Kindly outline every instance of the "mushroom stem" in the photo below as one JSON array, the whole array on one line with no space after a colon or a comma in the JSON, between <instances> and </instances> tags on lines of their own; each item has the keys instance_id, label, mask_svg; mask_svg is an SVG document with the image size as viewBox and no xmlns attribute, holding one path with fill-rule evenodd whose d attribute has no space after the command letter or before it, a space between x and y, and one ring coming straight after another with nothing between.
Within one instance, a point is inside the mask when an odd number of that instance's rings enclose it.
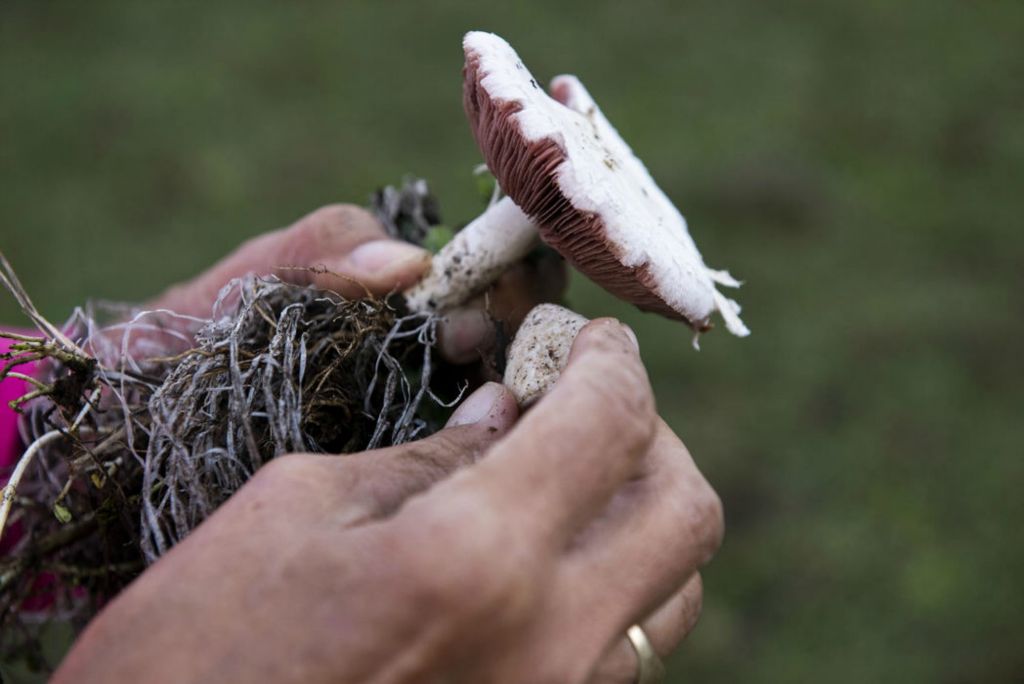
<instances>
[{"instance_id":1,"label":"mushroom stem","mask_svg":"<svg viewBox=\"0 0 1024 684\"><path fill-rule=\"evenodd\" d=\"M505 197L491 205L486 211L462 229L433 258L429 272L421 281L406 292L406 303L413 312L441 311L463 303L495 281L507 268L530 252L539 240L537 227L523 211L509 198Z\"/></svg>"},{"instance_id":2,"label":"mushroom stem","mask_svg":"<svg viewBox=\"0 0 1024 684\"><path fill-rule=\"evenodd\" d=\"M510 389L520 406L524 408L541 398L555 384L568 360L569 353L576 336L590 320L574 312L555 304L539 304L528 313L508 350L503 383Z\"/></svg>"}]
</instances>

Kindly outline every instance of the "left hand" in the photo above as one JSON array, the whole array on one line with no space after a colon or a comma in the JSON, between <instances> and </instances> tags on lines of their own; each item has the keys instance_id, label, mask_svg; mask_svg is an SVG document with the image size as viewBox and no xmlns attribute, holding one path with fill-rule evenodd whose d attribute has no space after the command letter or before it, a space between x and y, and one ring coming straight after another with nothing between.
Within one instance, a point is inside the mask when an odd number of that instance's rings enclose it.
<instances>
[{"instance_id":1,"label":"left hand","mask_svg":"<svg viewBox=\"0 0 1024 684\"><path fill-rule=\"evenodd\" d=\"M337 204L323 207L307 215L292 225L252 238L199 276L170 289L145 306L150 309L166 309L189 316L207 317L219 292L231 280L251 273L259 275L273 274L285 281L334 291L346 297L383 296L406 289L424 275L430 263L430 252L414 245L388 237L379 221L368 211L355 205ZM566 284L564 263L560 259L545 258L533 263L523 262L510 269L489 290L461 308L447 313L440 329L439 351L452 363L474 362L494 343L491 317L506 321L509 334L513 333L531 307L538 303L558 300Z\"/></svg>"}]
</instances>

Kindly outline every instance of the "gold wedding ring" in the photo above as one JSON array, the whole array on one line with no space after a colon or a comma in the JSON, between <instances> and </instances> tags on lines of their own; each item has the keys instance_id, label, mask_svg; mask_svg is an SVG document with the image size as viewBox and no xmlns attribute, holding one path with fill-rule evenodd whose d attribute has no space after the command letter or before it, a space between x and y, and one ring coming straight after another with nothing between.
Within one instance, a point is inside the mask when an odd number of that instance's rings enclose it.
<instances>
[{"instance_id":1,"label":"gold wedding ring","mask_svg":"<svg viewBox=\"0 0 1024 684\"><path fill-rule=\"evenodd\" d=\"M627 637L638 657L638 673L636 684L660 684L665 680L666 671L663 663L655 651L648 637L639 625L633 625L627 631Z\"/></svg>"}]
</instances>

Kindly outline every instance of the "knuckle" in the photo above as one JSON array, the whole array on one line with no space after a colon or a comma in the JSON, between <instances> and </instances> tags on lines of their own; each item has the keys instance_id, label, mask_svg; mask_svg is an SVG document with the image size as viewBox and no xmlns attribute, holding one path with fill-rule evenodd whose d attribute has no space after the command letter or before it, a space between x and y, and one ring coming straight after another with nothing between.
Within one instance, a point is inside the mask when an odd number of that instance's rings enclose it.
<instances>
[{"instance_id":1,"label":"knuckle","mask_svg":"<svg viewBox=\"0 0 1024 684\"><path fill-rule=\"evenodd\" d=\"M255 483L259 485L276 487L293 484L305 480L316 467L320 460L316 455L301 453L293 453L280 456L269 461L257 470L251 479Z\"/></svg>"},{"instance_id":2,"label":"knuckle","mask_svg":"<svg viewBox=\"0 0 1024 684\"><path fill-rule=\"evenodd\" d=\"M723 505L719 496L705 481L694 498L693 508L696 513L693 517L694 533L702 552L700 560L702 564L709 562L721 546L725 529Z\"/></svg>"},{"instance_id":3,"label":"knuckle","mask_svg":"<svg viewBox=\"0 0 1024 684\"><path fill-rule=\"evenodd\" d=\"M701 475L697 474L695 478L668 476L673 482L665 488L666 519L672 527L680 532L675 535L677 553L682 564L679 569L688 572L709 562L720 548L724 534L724 513L721 499Z\"/></svg>"},{"instance_id":4,"label":"knuckle","mask_svg":"<svg viewBox=\"0 0 1024 684\"><path fill-rule=\"evenodd\" d=\"M721 546L725 530L724 511L722 500L704 476L697 469L685 448L674 436L670 434L671 442L662 442L658 448L668 450L662 455L668 465L661 470L661 480L664 491L663 501L672 502L669 514L675 526L684 533L677 538L685 545L684 556L699 566L709 562Z\"/></svg>"},{"instance_id":5,"label":"knuckle","mask_svg":"<svg viewBox=\"0 0 1024 684\"><path fill-rule=\"evenodd\" d=\"M364 210L351 204L329 204L321 207L311 212L300 220L299 225L317 226L326 230L341 228L355 222L357 218ZM306 228L312 231L313 228Z\"/></svg>"},{"instance_id":6,"label":"knuckle","mask_svg":"<svg viewBox=\"0 0 1024 684\"><path fill-rule=\"evenodd\" d=\"M653 436L656 418L654 397L643 369L632 363L624 363L621 355L602 354L593 360L591 369L584 378L585 390L617 417L616 428L621 439L631 445L641 446L648 443Z\"/></svg>"},{"instance_id":7,"label":"knuckle","mask_svg":"<svg viewBox=\"0 0 1024 684\"><path fill-rule=\"evenodd\" d=\"M372 220L372 216L362 208L348 204L334 204L321 207L306 215L288 229L291 238L290 247L294 256L299 260L317 255L322 251L328 251L346 237L347 234L369 224L367 220Z\"/></svg>"},{"instance_id":8,"label":"knuckle","mask_svg":"<svg viewBox=\"0 0 1024 684\"><path fill-rule=\"evenodd\" d=\"M645 369L640 360L633 352L623 348L621 340L615 343L605 340L603 344L596 345L593 362L601 372L606 374L610 384L617 389L623 398L628 398L635 402L641 402L644 406L653 410L653 395Z\"/></svg>"}]
</instances>

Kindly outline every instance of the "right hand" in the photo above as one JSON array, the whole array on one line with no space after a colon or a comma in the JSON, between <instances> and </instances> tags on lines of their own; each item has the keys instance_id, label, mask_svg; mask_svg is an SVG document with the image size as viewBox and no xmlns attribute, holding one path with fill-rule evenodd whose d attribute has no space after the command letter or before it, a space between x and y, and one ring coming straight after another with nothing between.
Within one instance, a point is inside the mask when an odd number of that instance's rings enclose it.
<instances>
[{"instance_id":1,"label":"right hand","mask_svg":"<svg viewBox=\"0 0 1024 684\"><path fill-rule=\"evenodd\" d=\"M553 390L521 419L508 390L492 382L458 408L445 430L419 442L343 457L292 454L272 461L210 518L129 587L87 628L54 681L490 682L633 682L637 663L622 634L639 621L662 655L675 647L696 621L702 590L696 570L713 556L723 532L721 504L680 442L655 413L651 389L630 332L615 320L601 319L588 324L576 339L567 367Z\"/></svg>"}]
</instances>

